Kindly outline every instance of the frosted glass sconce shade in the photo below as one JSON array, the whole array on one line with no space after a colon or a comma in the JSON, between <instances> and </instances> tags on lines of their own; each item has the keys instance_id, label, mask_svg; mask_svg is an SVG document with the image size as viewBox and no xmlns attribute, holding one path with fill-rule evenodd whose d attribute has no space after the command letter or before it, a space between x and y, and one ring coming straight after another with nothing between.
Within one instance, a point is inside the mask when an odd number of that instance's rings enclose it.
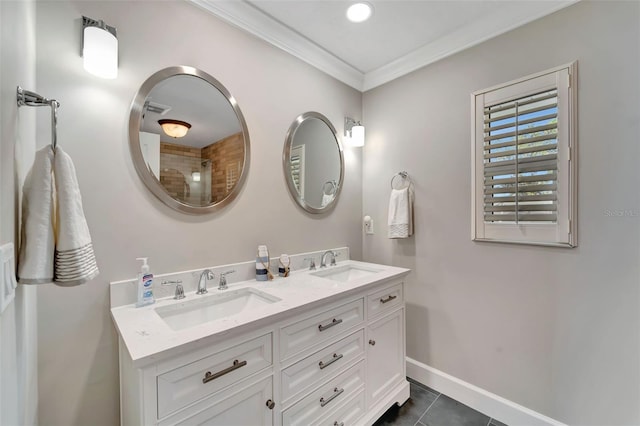
<instances>
[{"instance_id":1,"label":"frosted glass sconce shade","mask_svg":"<svg viewBox=\"0 0 640 426\"><path fill-rule=\"evenodd\" d=\"M158 121L164 132L169 136L175 138L180 138L185 136L190 128L191 128L191 124L183 121L168 119L163 119Z\"/></svg>"},{"instance_id":2,"label":"frosted glass sconce shade","mask_svg":"<svg viewBox=\"0 0 640 426\"><path fill-rule=\"evenodd\" d=\"M365 134L365 130L364 126L360 125L355 125L357 126L353 126L351 132L352 132L351 137L351 146L354 147L362 147L364 146Z\"/></svg>"},{"instance_id":3,"label":"frosted glass sconce shade","mask_svg":"<svg viewBox=\"0 0 640 426\"><path fill-rule=\"evenodd\" d=\"M82 53L84 64L84 69L88 72L99 77L107 79L116 79L118 70L118 42L115 28L107 25L101 20L94 20L83 16L83 28L82 41L83 39Z\"/></svg>"},{"instance_id":4,"label":"frosted glass sconce shade","mask_svg":"<svg viewBox=\"0 0 640 426\"><path fill-rule=\"evenodd\" d=\"M346 144L352 147L363 147L365 143L365 129L363 125L359 122L357 122L351 118L345 117L344 133Z\"/></svg>"},{"instance_id":5,"label":"frosted glass sconce shade","mask_svg":"<svg viewBox=\"0 0 640 426\"><path fill-rule=\"evenodd\" d=\"M192 180L195 182L200 182L201 178L201 176L200 172L192 172Z\"/></svg>"}]
</instances>

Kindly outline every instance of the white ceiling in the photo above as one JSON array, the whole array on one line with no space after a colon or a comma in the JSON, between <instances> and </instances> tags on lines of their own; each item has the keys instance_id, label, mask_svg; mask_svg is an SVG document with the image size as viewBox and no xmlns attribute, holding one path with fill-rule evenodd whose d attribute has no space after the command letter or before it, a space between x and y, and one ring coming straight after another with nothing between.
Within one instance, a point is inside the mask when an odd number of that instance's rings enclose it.
<instances>
[{"instance_id":1,"label":"white ceiling","mask_svg":"<svg viewBox=\"0 0 640 426\"><path fill-rule=\"evenodd\" d=\"M365 0L375 8L372 18L361 24L350 23L345 17L346 8L357 0L190 0L198 6L292 54L356 89L366 91L431 63L575 3L575 0Z\"/></svg>"},{"instance_id":2,"label":"white ceiling","mask_svg":"<svg viewBox=\"0 0 640 426\"><path fill-rule=\"evenodd\" d=\"M241 127L234 111L226 97L216 88L203 79L188 75L177 75L166 79L157 84L150 93L146 100L170 109L163 114L159 114L152 111L145 111L140 131L151 133L160 134L162 141L198 148L202 148L241 131ZM179 139L173 139L165 134L158 123L159 119L171 119L185 121L192 125L186 136Z\"/></svg>"}]
</instances>

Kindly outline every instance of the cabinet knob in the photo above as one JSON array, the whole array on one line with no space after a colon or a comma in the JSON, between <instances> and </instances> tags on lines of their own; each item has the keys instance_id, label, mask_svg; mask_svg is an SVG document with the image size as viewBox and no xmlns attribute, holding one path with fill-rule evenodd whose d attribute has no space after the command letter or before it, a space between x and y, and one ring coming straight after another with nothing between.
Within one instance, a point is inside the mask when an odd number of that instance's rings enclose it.
<instances>
[{"instance_id":1,"label":"cabinet knob","mask_svg":"<svg viewBox=\"0 0 640 426\"><path fill-rule=\"evenodd\" d=\"M370 341L369 339L369 343L371 346L375 346L376 343L375 340L371 339Z\"/></svg>"},{"instance_id":2,"label":"cabinet knob","mask_svg":"<svg viewBox=\"0 0 640 426\"><path fill-rule=\"evenodd\" d=\"M270 409L272 410L275 406L275 402L270 399L266 401L266 406Z\"/></svg>"}]
</instances>

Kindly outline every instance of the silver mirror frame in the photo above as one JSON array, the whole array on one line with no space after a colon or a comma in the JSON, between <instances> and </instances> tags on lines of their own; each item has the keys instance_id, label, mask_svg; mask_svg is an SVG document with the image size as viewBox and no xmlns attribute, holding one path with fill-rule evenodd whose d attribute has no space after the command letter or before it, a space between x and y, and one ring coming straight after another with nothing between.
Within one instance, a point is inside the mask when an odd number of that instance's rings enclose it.
<instances>
[{"instance_id":1,"label":"silver mirror frame","mask_svg":"<svg viewBox=\"0 0 640 426\"><path fill-rule=\"evenodd\" d=\"M132 102L129 120L129 146L133 162L138 175L149 190L166 205L180 212L197 215L218 211L233 201L237 196L243 187L247 177L250 161L250 140L246 122L235 99L219 81L204 71L188 66L176 66L163 69L150 76L141 86ZM150 173L146 166L140 145L140 130L142 122L142 114L145 101L155 86L165 79L179 75L188 75L203 79L216 88L226 98L233 109L240 124L244 141L244 160L241 174L236 184L229 194L221 201L205 206L196 206L183 203L171 197L160 183L158 179Z\"/></svg>"},{"instance_id":2,"label":"silver mirror frame","mask_svg":"<svg viewBox=\"0 0 640 426\"><path fill-rule=\"evenodd\" d=\"M344 163L343 148L335 128L327 117L317 112L310 111L299 115L293 122L287 132L283 152L283 169L289 192L299 206L304 210L313 214L320 214L325 213L333 209L338 199L343 185L344 177ZM332 201L322 208L318 208L307 204L305 200L301 198L297 190L291 174L291 168L290 155L295 133L305 120L312 118L318 119L325 123L331 131L335 139L339 154L340 160L340 176L335 195Z\"/></svg>"}]
</instances>

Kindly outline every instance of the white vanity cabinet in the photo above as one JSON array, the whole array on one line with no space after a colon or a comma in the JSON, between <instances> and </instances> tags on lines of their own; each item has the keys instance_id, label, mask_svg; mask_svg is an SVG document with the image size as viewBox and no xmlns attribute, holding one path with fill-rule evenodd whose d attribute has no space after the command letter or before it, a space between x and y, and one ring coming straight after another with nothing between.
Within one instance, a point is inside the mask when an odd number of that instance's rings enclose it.
<instances>
[{"instance_id":1,"label":"white vanity cabinet","mask_svg":"<svg viewBox=\"0 0 640 426\"><path fill-rule=\"evenodd\" d=\"M255 426L324 425L331 426L370 425L394 403L403 404L409 397L409 386L405 378L405 335L403 282L391 279L347 292L343 295L317 301L293 312L268 318L245 327L231 328L222 335L208 336L175 348L171 353L155 355L141 366L135 365L121 339L120 344L121 415L122 425L222 425Z\"/></svg>"},{"instance_id":2,"label":"white vanity cabinet","mask_svg":"<svg viewBox=\"0 0 640 426\"><path fill-rule=\"evenodd\" d=\"M402 283L373 293L369 297L369 314L367 352L367 399L371 405L379 400L387 393L405 380L405 327L403 289Z\"/></svg>"}]
</instances>

